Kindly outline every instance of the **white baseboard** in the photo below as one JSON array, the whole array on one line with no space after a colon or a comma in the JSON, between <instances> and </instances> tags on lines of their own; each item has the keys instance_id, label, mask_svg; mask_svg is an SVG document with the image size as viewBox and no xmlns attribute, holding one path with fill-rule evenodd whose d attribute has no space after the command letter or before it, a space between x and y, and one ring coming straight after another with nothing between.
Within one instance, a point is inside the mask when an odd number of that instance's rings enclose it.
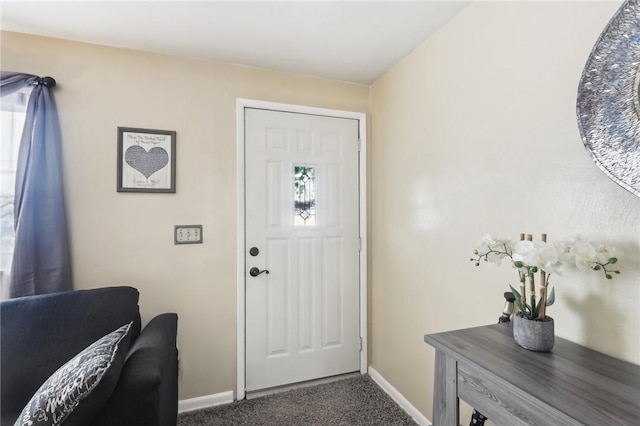
<instances>
[{"instance_id":1,"label":"white baseboard","mask_svg":"<svg viewBox=\"0 0 640 426\"><path fill-rule=\"evenodd\" d=\"M233 390L220 393L182 400L178 401L178 412L180 413L192 411L211 407L224 404L232 403L234 401Z\"/></svg>"},{"instance_id":2,"label":"white baseboard","mask_svg":"<svg viewBox=\"0 0 640 426\"><path fill-rule=\"evenodd\" d=\"M409 414L418 425L423 426L431 426L431 422L419 411L397 390L378 373L373 367L369 366L368 369L369 376L398 404L401 408Z\"/></svg>"}]
</instances>

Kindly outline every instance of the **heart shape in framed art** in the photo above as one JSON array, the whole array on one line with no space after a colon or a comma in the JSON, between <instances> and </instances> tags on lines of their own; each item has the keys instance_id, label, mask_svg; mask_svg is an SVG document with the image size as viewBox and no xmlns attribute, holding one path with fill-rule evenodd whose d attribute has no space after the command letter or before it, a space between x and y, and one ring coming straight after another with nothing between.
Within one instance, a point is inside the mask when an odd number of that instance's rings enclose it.
<instances>
[{"instance_id":1,"label":"heart shape in framed art","mask_svg":"<svg viewBox=\"0 0 640 426\"><path fill-rule=\"evenodd\" d=\"M154 147L147 151L142 147L138 145L133 145L128 148L125 153L125 160L127 164L142 174L148 179L152 175L166 166L169 161L169 156L166 150L160 147Z\"/></svg>"}]
</instances>

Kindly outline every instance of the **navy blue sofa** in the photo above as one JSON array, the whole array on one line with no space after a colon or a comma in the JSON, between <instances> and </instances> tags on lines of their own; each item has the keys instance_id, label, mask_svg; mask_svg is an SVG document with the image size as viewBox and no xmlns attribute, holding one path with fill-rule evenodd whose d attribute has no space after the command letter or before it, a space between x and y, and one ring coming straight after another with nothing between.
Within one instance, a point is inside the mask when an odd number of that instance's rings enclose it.
<instances>
[{"instance_id":1,"label":"navy blue sofa","mask_svg":"<svg viewBox=\"0 0 640 426\"><path fill-rule=\"evenodd\" d=\"M108 287L23 297L0 302L0 408L1 426L12 426L22 410L34 393L51 374L90 344L119 327L133 321L131 345L116 387L103 409L95 415L92 426L175 426L177 421L178 389L177 316L173 313L162 314L152 319L142 331L138 302L139 292L133 287Z\"/></svg>"}]
</instances>

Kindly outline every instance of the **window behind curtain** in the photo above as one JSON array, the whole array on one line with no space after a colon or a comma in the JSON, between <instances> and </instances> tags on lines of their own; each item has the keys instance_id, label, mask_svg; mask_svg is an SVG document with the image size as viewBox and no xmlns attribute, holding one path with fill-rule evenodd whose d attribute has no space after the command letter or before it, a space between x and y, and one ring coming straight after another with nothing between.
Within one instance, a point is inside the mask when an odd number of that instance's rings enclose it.
<instances>
[{"instance_id":1,"label":"window behind curtain","mask_svg":"<svg viewBox=\"0 0 640 426\"><path fill-rule=\"evenodd\" d=\"M8 297L9 276L10 272L14 245L14 218L13 214L16 167L20 141L24 124L28 97L30 90L24 89L4 97L0 100L1 124L0 167L0 300Z\"/></svg>"}]
</instances>

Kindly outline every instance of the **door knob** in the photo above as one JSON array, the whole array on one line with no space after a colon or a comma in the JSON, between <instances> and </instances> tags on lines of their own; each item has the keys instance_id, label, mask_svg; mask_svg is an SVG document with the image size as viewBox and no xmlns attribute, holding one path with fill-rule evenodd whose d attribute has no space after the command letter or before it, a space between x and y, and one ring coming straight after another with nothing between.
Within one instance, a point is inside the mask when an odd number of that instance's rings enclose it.
<instances>
[{"instance_id":1,"label":"door knob","mask_svg":"<svg viewBox=\"0 0 640 426\"><path fill-rule=\"evenodd\" d=\"M249 272L251 276L255 277L263 273L269 274L269 272L268 270L264 270L260 271L257 267L252 267Z\"/></svg>"}]
</instances>

